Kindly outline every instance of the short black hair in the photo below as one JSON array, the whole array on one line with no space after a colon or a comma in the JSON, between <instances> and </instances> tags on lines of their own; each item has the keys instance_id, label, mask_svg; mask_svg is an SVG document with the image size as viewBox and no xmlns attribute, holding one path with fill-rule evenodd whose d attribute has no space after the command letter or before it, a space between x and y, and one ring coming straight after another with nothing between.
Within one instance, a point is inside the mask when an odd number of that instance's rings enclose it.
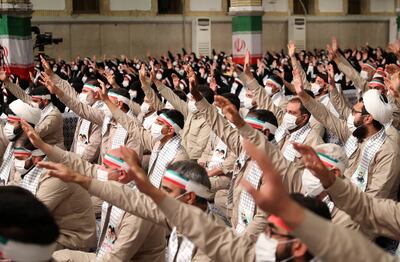
<instances>
[{"instance_id":1,"label":"short black hair","mask_svg":"<svg viewBox=\"0 0 400 262\"><path fill-rule=\"evenodd\" d=\"M168 165L167 169L169 169L178 173L184 177L189 179L202 185L208 188L209 189L211 189L211 183L207 174L207 171L195 161L189 160L184 160L182 161L178 161ZM208 201L202 197L196 196L196 202L199 204L207 204Z\"/></svg>"},{"instance_id":2,"label":"short black hair","mask_svg":"<svg viewBox=\"0 0 400 262\"><path fill-rule=\"evenodd\" d=\"M129 91L127 89L118 87L117 88L113 88L109 90L128 99L129 101L130 99ZM128 111L130 110L129 105L126 105L124 102L123 104L123 108Z\"/></svg>"},{"instance_id":3,"label":"short black hair","mask_svg":"<svg viewBox=\"0 0 400 262\"><path fill-rule=\"evenodd\" d=\"M220 95L223 97L224 97L230 101L236 108L238 111L240 108L240 100L236 94L228 93L224 93Z\"/></svg>"},{"instance_id":4,"label":"short black hair","mask_svg":"<svg viewBox=\"0 0 400 262\"><path fill-rule=\"evenodd\" d=\"M182 100L186 102L187 101L187 97L184 91L176 89L174 89L173 92Z\"/></svg>"},{"instance_id":5,"label":"short black hair","mask_svg":"<svg viewBox=\"0 0 400 262\"><path fill-rule=\"evenodd\" d=\"M50 92L45 86L39 85L41 86L38 86L32 90L31 95L36 95L40 96L45 95L49 95L50 93Z\"/></svg>"},{"instance_id":6,"label":"short black hair","mask_svg":"<svg viewBox=\"0 0 400 262\"><path fill-rule=\"evenodd\" d=\"M277 119L273 113L271 111L263 109L255 109L249 111L248 115L254 116L255 118L264 122L267 122L277 127L278 127L278 123ZM271 132L268 137L269 142L270 141L274 139L274 136Z\"/></svg>"},{"instance_id":7,"label":"short black hair","mask_svg":"<svg viewBox=\"0 0 400 262\"><path fill-rule=\"evenodd\" d=\"M283 83L284 85L282 78L275 74L272 74L267 78L270 79L278 83L278 85L279 83L281 87L283 87Z\"/></svg>"},{"instance_id":8,"label":"short black hair","mask_svg":"<svg viewBox=\"0 0 400 262\"><path fill-rule=\"evenodd\" d=\"M0 235L4 237L19 242L46 245L53 243L59 238L59 229L53 217L45 205L41 202L31 193L25 189L15 186L2 186L0 189Z\"/></svg>"},{"instance_id":9,"label":"short black hair","mask_svg":"<svg viewBox=\"0 0 400 262\"><path fill-rule=\"evenodd\" d=\"M317 198L306 196L300 193L291 193L290 195L292 199L303 207L317 215L328 220L332 220L331 214L327 205L323 202Z\"/></svg>"},{"instance_id":10,"label":"short black hair","mask_svg":"<svg viewBox=\"0 0 400 262\"><path fill-rule=\"evenodd\" d=\"M208 103L212 104L214 101L214 93L210 87L206 85L199 85L198 88L200 93L208 102Z\"/></svg>"},{"instance_id":11,"label":"short black hair","mask_svg":"<svg viewBox=\"0 0 400 262\"><path fill-rule=\"evenodd\" d=\"M296 97L293 97L290 101L289 99L289 103L296 103L300 104L300 110L301 114L307 114L309 117L310 119L311 115L311 114L303 104L300 98Z\"/></svg>"},{"instance_id":12,"label":"short black hair","mask_svg":"<svg viewBox=\"0 0 400 262\"><path fill-rule=\"evenodd\" d=\"M184 117L182 113L177 110L173 109L163 109L157 112L158 115L162 113L163 113L175 123L182 129L183 129L184 125Z\"/></svg>"}]
</instances>

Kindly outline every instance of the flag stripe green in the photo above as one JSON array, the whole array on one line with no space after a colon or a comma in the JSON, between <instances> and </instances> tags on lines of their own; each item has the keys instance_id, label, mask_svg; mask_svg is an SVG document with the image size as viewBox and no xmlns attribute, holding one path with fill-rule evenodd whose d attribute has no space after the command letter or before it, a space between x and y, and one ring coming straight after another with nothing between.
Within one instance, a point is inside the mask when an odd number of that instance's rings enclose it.
<instances>
[{"instance_id":1,"label":"flag stripe green","mask_svg":"<svg viewBox=\"0 0 400 262\"><path fill-rule=\"evenodd\" d=\"M234 16L232 19L232 31L235 32L240 32L257 31L261 32L262 30L262 17L260 16Z\"/></svg>"},{"instance_id":2,"label":"flag stripe green","mask_svg":"<svg viewBox=\"0 0 400 262\"><path fill-rule=\"evenodd\" d=\"M31 22L29 17L21 17L5 15L0 15L0 36L6 35L10 36L29 37L31 36Z\"/></svg>"}]
</instances>

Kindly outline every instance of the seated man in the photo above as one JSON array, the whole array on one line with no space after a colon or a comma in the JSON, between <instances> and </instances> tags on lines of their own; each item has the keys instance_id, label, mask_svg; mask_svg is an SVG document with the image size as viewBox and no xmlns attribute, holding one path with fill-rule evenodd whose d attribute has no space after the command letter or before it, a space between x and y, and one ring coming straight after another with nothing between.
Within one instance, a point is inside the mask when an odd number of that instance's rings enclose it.
<instances>
[{"instance_id":1,"label":"seated man","mask_svg":"<svg viewBox=\"0 0 400 262\"><path fill-rule=\"evenodd\" d=\"M102 229L97 253L91 253L67 250L62 250L54 254L54 258L60 261L95 261L99 260L104 261L163 261L164 257L164 246L165 248L164 230L156 225L124 211L108 203L104 202L102 206L102 214L101 221ZM76 171L91 177L96 177L103 180L114 180L119 182L118 185L126 184L131 190L134 186L130 178L126 176L125 163L121 158L120 149L109 150L103 159L103 164L102 166L89 163L76 154L62 150L58 148L45 143L39 138L32 128L24 124L24 130L28 135L33 144L46 153L49 159L58 163L62 163ZM112 229L114 233L112 237L106 233ZM92 227L91 233L95 234L95 229ZM75 215L72 211L70 215Z\"/></svg>"},{"instance_id":2,"label":"seated man","mask_svg":"<svg viewBox=\"0 0 400 262\"><path fill-rule=\"evenodd\" d=\"M16 186L5 186L0 188L0 221L0 261L38 262L51 261L51 256L56 246L56 241L59 236L59 230L57 225L52 216L44 204L38 200L28 191Z\"/></svg>"},{"instance_id":3,"label":"seated man","mask_svg":"<svg viewBox=\"0 0 400 262\"><path fill-rule=\"evenodd\" d=\"M211 261L208 257L174 227L170 223L150 198L140 192L142 184L135 180L138 190L133 190L125 185L122 187L114 183L100 181L87 176L84 176L71 170L67 170L61 165L49 162L42 162L41 165L52 170L50 174L66 181L80 184L92 194L132 214L163 227L168 231L163 237L169 236L169 241L166 261ZM186 160L173 163L169 165L163 177L162 181L161 190L170 196L182 202L199 208L214 222L218 224L224 225L223 222L213 215L209 208L208 201L213 198L210 192L210 183L206 171L195 162ZM129 167L128 175L132 178L139 177L153 184L147 177L146 172L140 167L140 163L138 158L134 151L123 148L124 160L128 163ZM204 226L200 223L192 226L200 229Z\"/></svg>"},{"instance_id":4,"label":"seated man","mask_svg":"<svg viewBox=\"0 0 400 262\"><path fill-rule=\"evenodd\" d=\"M29 104L41 110L41 116L39 121L36 126L36 130L43 139L50 144L59 146L60 148L64 148L63 123L63 118L58 108L53 105L51 101L51 97L50 93L45 86L39 86L34 89L30 95L26 94L24 90L20 87L12 83L9 79L4 70L0 70L0 80L4 82L6 87L13 95L21 100L25 103Z\"/></svg>"}]
</instances>

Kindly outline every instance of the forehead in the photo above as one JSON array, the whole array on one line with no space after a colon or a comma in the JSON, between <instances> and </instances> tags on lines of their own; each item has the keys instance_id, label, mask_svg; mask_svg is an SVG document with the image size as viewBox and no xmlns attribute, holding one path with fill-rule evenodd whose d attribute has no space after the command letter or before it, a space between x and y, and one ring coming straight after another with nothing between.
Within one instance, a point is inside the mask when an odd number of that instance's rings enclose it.
<instances>
[{"instance_id":1,"label":"forehead","mask_svg":"<svg viewBox=\"0 0 400 262\"><path fill-rule=\"evenodd\" d=\"M41 98L33 97L32 96L32 101L36 102L40 102L42 99Z\"/></svg>"},{"instance_id":2,"label":"forehead","mask_svg":"<svg viewBox=\"0 0 400 262\"><path fill-rule=\"evenodd\" d=\"M273 216L269 216L267 219L268 224L267 227L273 228L275 232L284 235L288 235L290 233L289 231L284 229L280 223L280 222L274 219Z\"/></svg>"},{"instance_id":3,"label":"forehead","mask_svg":"<svg viewBox=\"0 0 400 262\"><path fill-rule=\"evenodd\" d=\"M363 107L363 102L358 102L352 107L355 109L362 109Z\"/></svg>"},{"instance_id":4,"label":"forehead","mask_svg":"<svg viewBox=\"0 0 400 262\"><path fill-rule=\"evenodd\" d=\"M162 187L170 189L172 191L180 190L181 188L170 181L169 181L164 178L162 180L161 186L162 184Z\"/></svg>"},{"instance_id":5,"label":"forehead","mask_svg":"<svg viewBox=\"0 0 400 262\"><path fill-rule=\"evenodd\" d=\"M287 111L300 111L300 103L296 100L292 100L288 102L287 107Z\"/></svg>"}]
</instances>

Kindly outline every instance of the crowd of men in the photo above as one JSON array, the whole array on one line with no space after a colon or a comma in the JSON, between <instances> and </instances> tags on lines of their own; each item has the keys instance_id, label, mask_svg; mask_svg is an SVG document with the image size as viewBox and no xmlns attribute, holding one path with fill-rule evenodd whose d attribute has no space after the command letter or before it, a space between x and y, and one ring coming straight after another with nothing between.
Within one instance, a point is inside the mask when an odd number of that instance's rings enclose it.
<instances>
[{"instance_id":1,"label":"crowd of men","mask_svg":"<svg viewBox=\"0 0 400 262\"><path fill-rule=\"evenodd\" d=\"M233 63L232 56L221 52L208 57L183 52L138 60L126 57L78 58L69 63L40 56L30 81L21 80L3 68L0 72L3 97L0 134L0 257L6 261L178 261L395 261L400 231L400 206L398 202L400 178L399 134L400 122L400 41L391 44L385 49L365 46L358 50L341 50L334 37L325 50L297 51L293 43L288 43L287 52L268 53L254 65L250 63L251 54L247 52L243 65ZM74 113L77 119L72 145L65 138L64 112ZM357 99L351 102L345 94L346 90L355 90Z\"/></svg>"}]
</instances>

